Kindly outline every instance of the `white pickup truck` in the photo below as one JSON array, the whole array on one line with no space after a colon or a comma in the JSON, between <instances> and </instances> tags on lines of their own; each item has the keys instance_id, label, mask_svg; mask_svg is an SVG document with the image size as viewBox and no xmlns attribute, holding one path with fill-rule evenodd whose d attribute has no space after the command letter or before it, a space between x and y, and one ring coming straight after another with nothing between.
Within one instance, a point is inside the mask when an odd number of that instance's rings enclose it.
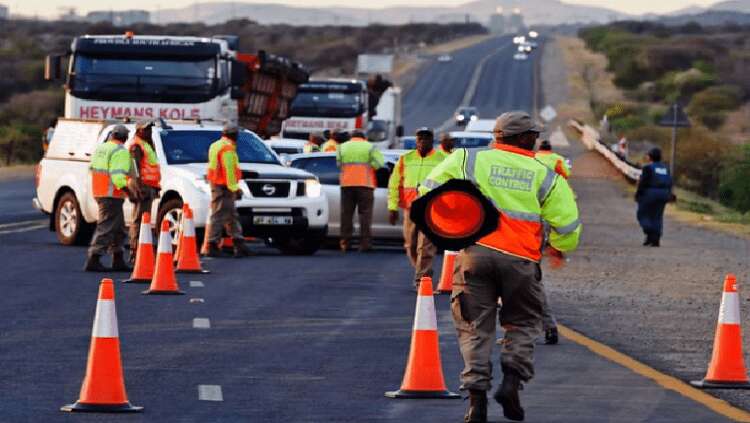
<instances>
[{"instance_id":1,"label":"white pickup truck","mask_svg":"<svg viewBox=\"0 0 750 423\"><path fill-rule=\"evenodd\" d=\"M238 140L238 152L242 174L240 185L243 195L237 206L245 235L263 239L287 254L312 254L320 247L326 235L329 211L325 195L317 178L308 172L283 166L276 155L252 132L243 130ZM50 230L55 231L60 242L66 245L85 244L89 241L97 219L98 207L90 191L89 161L96 146L105 141L115 122L60 119L46 153L37 168L37 196L33 201L36 208L50 215ZM210 188L205 179L208 149L211 143L220 138L221 128L216 123L168 122L159 120L153 131L153 138L162 173L161 196L153 205L152 216L157 216L156 228L164 218L169 220L173 231L180 218L183 201L189 203L194 212L198 235L202 235L209 209ZM132 205L128 200L124 205L126 222L130 224ZM131 131L131 141L134 134L134 124L125 124Z\"/></svg>"}]
</instances>

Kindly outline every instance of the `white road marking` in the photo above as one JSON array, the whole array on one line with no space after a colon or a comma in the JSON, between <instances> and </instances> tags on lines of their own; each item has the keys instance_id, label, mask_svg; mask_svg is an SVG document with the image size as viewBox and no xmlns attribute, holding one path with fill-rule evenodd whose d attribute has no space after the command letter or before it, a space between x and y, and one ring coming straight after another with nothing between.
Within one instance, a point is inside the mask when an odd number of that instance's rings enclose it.
<instances>
[{"instance_id":1,"label":"white road marking","mask_svg":"<svg viewBox=\"0 0 750 423\"><path fill-rule=\"evenodd\" d=\"M24 221L18 222L14 222L10 223L0 224L0 229L11 228L13 228L21 226L39 224L46 223L50 220L46 219L38 219L34 220Z\"/></svg>"},{"instance_id":2,"label":"white road marking","mask_svg":"<svg viewBox=\"0 0 750 423\"><path fill-rule=\"evenodd\" d=\"M203 282L199 281L190 281L189 283L190 287L199 288L205 287L204 286Z\"/></svg>"},{"instance_id":3,"label":"white road marking","mask_svg":"<svg viewBox=\"0 0 750 423\"><path fill-rule=\"evenodd\" d=\"M205 300L202 298L192 298L188 301L192 304L196 304L205 303Z\"/></svg>"},{"instance_id":4,"label":"white road marking","mask_svg":"<svg viewBox=\"0 0 750 423\"><path fill-rule=\"evenodd\" d=\"M23 228L0 231L0 235L18 233L31 231L39 229L47 228L48 227L48 223L43 223L45 224L40 224Z\"/></svg>"},{"instance_id":5,"label":"white road marking","mask_svg":"<svg viewBox=\"0 0 750 423\"><path fill-rule=\"evenodd\" d=\"M210 323L210 319L206 318L194 318L193 321L193 328L200 329L210 329L211 325Z\"/></svg>"},{"instance_id":6,"label":"white road marking","mask_svg":"<svg viewBox=\"0 0 750 423\"><path fill-rule=\"evenodd\" d=\"M199 400L206 401L223 401L222 389L220 385L198 385L198 396Z\"/></svg>"}]
</instances>

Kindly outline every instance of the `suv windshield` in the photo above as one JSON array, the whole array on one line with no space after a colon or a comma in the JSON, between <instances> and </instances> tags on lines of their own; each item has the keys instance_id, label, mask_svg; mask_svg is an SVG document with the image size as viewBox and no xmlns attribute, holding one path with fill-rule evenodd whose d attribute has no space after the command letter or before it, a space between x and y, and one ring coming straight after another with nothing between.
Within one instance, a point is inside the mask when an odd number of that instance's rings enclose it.
<instances>
[{"instance_id":1,"label":"suv windshield","mask_svg":"<svg viewBox=\"0 0 750 423\"><path fill-rule=\"evenodd\" d=\"M291 104L290 111L290 116L331 117L349 118L358 116L364 112L364 106L361 94L357 93L327 92L309 92L299 91Z\"/></svg>"},{"instance_id":2,"label":"suv windshield","mask_svg":"<svg viewBox=\"0 0 750 423\"><path fill-rule=\"evenodd\" d=\"M221 138L221 131L207 130L163 130L161 134L162 144L168 164L208 163L208 151L211 144ZM253 163L280 164L277 158L256 135L248 132L241 132L237 142L237 151L240 163Z\"/></svg>"},{"instance_id":3,"label":"suv windshield","mask_svg":"<svg viewBox=\"0 0 750 423\"><path fill-rule=\"evenodd\" d=\"M80 98L107 101L194 103L207 101L216 96L220 86L217 76L217 64L215 58L187 59L179 60L148 58L118 58L77 55L74 60L73 70L70 81L72 94Z\"/></svg>"}]
</instances>

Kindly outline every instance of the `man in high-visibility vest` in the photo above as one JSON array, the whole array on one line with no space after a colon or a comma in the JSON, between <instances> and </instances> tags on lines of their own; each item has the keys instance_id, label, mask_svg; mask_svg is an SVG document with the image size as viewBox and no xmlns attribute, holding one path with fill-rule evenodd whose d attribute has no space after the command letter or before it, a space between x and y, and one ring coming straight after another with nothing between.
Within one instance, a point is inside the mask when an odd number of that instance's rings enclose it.
<instances>
[{"instance_id":1,"label":"man in high-visibility vest","mask_svg":"<svg viewBox=\"0 0 750 423\"><path fill-rule=\"evenodd\" d=\"M308 141L303 147L303 152L306 153L321 152L321 146L324 141L323 136L319 133L314 132L309 135Z\"/></svg>"},{"instance_id":2,"label":"man in high-visibility vest","mask_svg":"<svg viewBox=\"0 0 750 423\"><path fill-rule=\"evenodd\" d=\"M439 149L446 154L452 153L455 148L455 139L452 138L448 132L443 132L440 137L440 144Z\"/></svg>"},{"instance_id":3,"label":"man in high-visibility vest","mask_svg":"<svg viewBox=\"0 0 750 423\"><path fill-rule=\"evenodd\" d=\"M336 129L330 133L330 138L326 142L322 144L320 148L321 152L336 152L341 144L349 140L349 134L345 131Z\"/></svg>"},{"instance_id":4,"label":"man in high-visibility vest","mask_svg":"<svg viewBox=\"0 0 750 423\"><path fill-rule=\"evenodd\" d=\"M553 152L550 142L547 140L543 140L540 144L535 156L537 160L538 160L554 171L559 175L566 179L570 178L570 169L566 162L566 158L559 154Z\"/></svg>"},{"instance_id":5,"label":"man in high-visibility vest","mask_svg":"<svg viewBox=\"0 0 750 423\"><path fill-rule=\"evenodd\" d=\"M238 184L242 176L237 151L237 142L240 132L239 126L233 124L226 124L223 129L221 139L211 144L208 155L208 169L206 178L211 188L211 203L210 230L208 234L208 255L212 257L221 256L219 244L222 239L222 229L233 239L234 257L248 257L249 252L245 244L241 225L239 221L239 215L236 208L235 201L242 198L242 192Z\"/></svg>"},{"instance_id":6,"label":"man in high-visibility vest","mask_svg":"<svg viewBox=\"0 0 750 423\"><path fill-rule=\"evenodd\" d=\"M359 252L367 252L371 250L371 231L374 197L374 190L377 185L376 170L384 166L384 159L380 151L372 144L367 141L364 133L360 130L355 130L352 134L352 139L340 145L337 151L337 164L341 171L340 175L341 197L341 227L340 248L343 253L348 250L353 231L353 219L355 208L358 212L360 229L360 237Z\"/></svg>"},{"instance_id":7,"label":"man in high-visibility vest","mask_svg":"<svg viewBox=\"0 0 750 423\"><path fill-rule=\"evenodd\" d=\"M144 212L151 212L153 200L159 196L161 177L159 161L155 152L152 137L152 128L156 122L152 120L145 120L137 123L135 136L129 148L132 159L131 174L127 185L136 198L131 198L133 205L132 221L129 232L130 248L130 260L132 265L138 247L141 221Z\"/></svg>"},{"instance_id":8,"label":"man in high-visibility vest","mask_svg":"<svg viewBox=\"0 0 750 423\"><path fill-rule=\"evenodd\" d=\"M411 264L415 269L414 284L417 288L422 276L432 276L433 272L432 265L437 249L424 234L417 230L416 226L409 216L410 205L418 195L418 186L423 183L429 173L448 156L444 152L434 148L434 133L428 128L422 128L416 131L416 149L405 154L400 157L390 177L388 186L389 190L388 202L389 216L389 224L395 225L399 216L399 208L404 210L403 224L404 244L407 256Z\"/></svg>"},{"instance_id":9,"label":"man in high-visibility vest","mask_svg":"<svg viewBox=\"0 0 750 423\"><path fill-rule=\"evenodd\" d=\"M535 159L533 149L541 129L526 112L509 112L498 117L494 130L495 142L491 149L458 149L432 171L418 191L423 194L452 179L466 179L472 181L497 207L501 216L497 229L460 253L457 270L462 277L455 279L452 295L452 312L465 367L461 375L462 389L469 390L471 399L465 422L487 422L487 393L492 378L491 353L495 338L495 312L499 296L502 300L500 321L506 331L501 356L503 382L493 397L503 406L505 416L512 420L523 420L524 416L518 393L522 382L530 380L534 374L533 359L534 343L541 333L543 304L540 266L545 222L551 227L549 245L558 256L577 247L581 230L576 201L567 181Z\"/></svg>"},{"instance_id":10,"label":"man in high-visibility vest","mask_svg":"<svg viewBox=\"0 0 750 423\"><path fill-rule=\"evenodd\" d=\"M100 258L109 251L113 255L111 271L126 271L130 270L124 258L123 244L126 236L123 208L124 199L129 196L127 184L127 177L130 170L131 158L129 152L123 145L130 133L124 125L117 125L112 130L107 141L98 146L92 156L90 164L91 184L92 194L98 204L98 216L96 229L88 251L88 256L84 267L85 271L101 272L110 270L101 263Z\"/></svg>"}]
</instances>

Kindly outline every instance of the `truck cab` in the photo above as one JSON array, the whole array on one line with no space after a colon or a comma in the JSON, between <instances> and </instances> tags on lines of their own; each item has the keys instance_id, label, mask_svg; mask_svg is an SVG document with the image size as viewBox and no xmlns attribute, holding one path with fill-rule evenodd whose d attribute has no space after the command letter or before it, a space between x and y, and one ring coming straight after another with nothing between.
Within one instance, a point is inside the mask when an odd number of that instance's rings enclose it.
<instances>
[{"instance_id":1,"label":"truck cab","mask_svg":"<svg viewBox=\"0 0 750 423\"><path fill-rule=\"evenodd\" d=\"M242 175L239 185L244 197L236 203L245 235L264 239L284 252L294 254L312 254L319 248L327 233L328 207L318 179L310 173L283 166L274 152L267 147L255 133L243 129L238 140L237 147ZM35 207L50 215L50 229L55 231L60 242L66 245L88 243L97 219L98 206L91 193L88 167L92 154L98 145L106 141L115 122L60 119L48 149L37 169L37 196L34 200ZM167 219L173 232L181 217L182 204L189 203L194 212L195 225L200 234L205 226L210 206L210 187L205 178L210 144L221 137L221 126L215 123L171 122L160 120L152 135L162 174L161 197L153 203L152 216L156 216L156 225ZM132 204L126 200L124 207L126 223L130 224L132 217ZM134 123L124 123L132 133L126 147L133 141Z\"/></svg>"}]
</instances>

